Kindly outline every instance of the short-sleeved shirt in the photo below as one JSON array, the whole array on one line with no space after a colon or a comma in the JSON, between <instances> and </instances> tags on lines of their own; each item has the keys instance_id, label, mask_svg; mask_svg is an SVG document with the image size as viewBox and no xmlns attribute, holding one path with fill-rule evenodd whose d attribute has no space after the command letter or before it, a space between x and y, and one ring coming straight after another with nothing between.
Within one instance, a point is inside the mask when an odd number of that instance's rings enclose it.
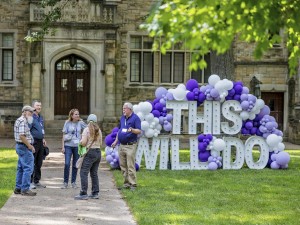
<instances>
[{"instance_id":1,"label":"short-sleeved shirt","mask_svg":"<svg viewBox=\"0 0 300 225\"><path fill-rule=\"evenodd\" d=\"M22 142L21 138L20 140L20 135L24 135L28 141L28 142L32 144L33 142L33 138L30 132L30 127L29 129L28 123L25 117L24 116L20 116L15 122L14 127L14 137L16 142Z\"/></svg>"},{"instance_id":2,"label":"short-sleeved shirt","mask_svg":"<svg viewBox=\"0 0 300 225\"><path fill-rule=\"evenodd\" d=\"M65 146L76 147L77 147L79 142L81 139L81 134L84 129L88 125L81 120L77 122L67 121L65 123L62 132L65 134L70 134L72 137L73 138L69 141L65 141L64 144Z\"/></svg>"},{"instance_id":3,"label":"short-sleeved shirt","mask_svg":"<svg viewBox=\"0 0 300 225\"><path fill-rule=\"evenodd\" d=\"M86 146L89 148L100 148L102 144L102 135L101 130L99 130L99 134L98 138L94 141L93 140L90 136L90 134L89 127L86 127L83 132L82 134L82 138L83 136L87 136L87 139L88 141Z\"/></svg>"},{"instance_id":4,"label":"short-sleeved shirt","mask_svg":"<svg viewBox=\"0 0 300 225\"><path fill-rule=\"evenodd\" d=\"M40 115L33 114L33 122L30 126L29 124L30 130L30 131L34 139L43 139L44 137L44 124L43 117Z\"/></svg>"},{"instance_id":5,"label":"short-sleeved shirt","mask_svg":"<svg viewBox=\"0 0 300 225\"><path fill-rule=\"evenodd\" d=\"M132 113L130 117L127 118L123 115L120 120L120 122L118 134L118 140L119 140L121 144L125 144L130 143L137 142L138 137L137 134L135 134L131 132L127 132L128 128L138 129L141 130L141 121L139 117L136 114Z\"/></svg>"}]
</instances>

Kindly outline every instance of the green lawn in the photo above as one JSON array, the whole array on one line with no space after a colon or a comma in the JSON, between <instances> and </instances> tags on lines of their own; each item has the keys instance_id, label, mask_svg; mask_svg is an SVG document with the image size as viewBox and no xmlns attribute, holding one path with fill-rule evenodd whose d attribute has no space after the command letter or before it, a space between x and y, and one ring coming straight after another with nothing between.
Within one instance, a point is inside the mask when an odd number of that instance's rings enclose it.
<instances>
[{"instance_id":1,"label":"green lawn","mask_svg":"<svg viewBox=\"0 0 300 225\"><path fill-rule=\"evenodd\" d=\"M17 164L17 154L16 154L14 149L6 149L0 148L0 208L3 206L12 193L14 189L15 185L16 168Z\"/></svg>"},{"instance_id":2,"label":"green lawn","mask_svg":"<svg viewBox=\"0 0 300 225\"><path fill-rule=\"evenodd\" d=\"M270 169L256 170L252 170L245 168L238 170L196 171L166 171L158 170L158 165L156 170L152 171L147 170L142 167L138 173L138 189L134 192L127 190L122 191L124 197L132 211L139 225L154 224L214 224L218 225L247 224L300 224L300 197L299 166L300 150L288 151L291 157L288 170L274 170ZM113 171L118 185L122 185L122 179L120 171ZM181 159L188 158L188 151L181 151Z\"/></svg>"},{"instance_id":3,"label":"green lawn","mask_svg":"<svg viewBox=\"0 0 300 225\"><path fill-rule=\"evenodd\" d=\"M138 175L138 189L134 192L127 190L121 191L139 225L154 224L214 224L219 225L226 224L275 224L277 225L300 224L300 184L299 180L300 164L300 150L288 151L291 157L291 161L287 170L273 170L269 169L257 170L252 170L245 168L238 170L225 170L219 169L216 171L191 171L187 170L183 171L166 171L158 170L158 165L156 170L152 171L146 170L142 165ZM4 205L14 189L17 156L14 149L0 149L0 208ZM122 184L121 172L118 169L113 171L118 185ZM181 160L188 159L189 151L181 151Z\"/></svg>"}]
</instances>

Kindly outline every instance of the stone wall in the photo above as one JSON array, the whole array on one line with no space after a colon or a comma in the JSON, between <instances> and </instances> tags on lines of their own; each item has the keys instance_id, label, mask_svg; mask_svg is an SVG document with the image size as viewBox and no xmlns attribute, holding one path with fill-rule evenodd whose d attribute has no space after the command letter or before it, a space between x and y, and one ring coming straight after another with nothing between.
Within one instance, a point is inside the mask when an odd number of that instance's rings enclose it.
<instances>
[{"instance_id":1,"label":"stone wall","mask_svg":"<svg viewBox=\"0 0 300 225\"><path fill-rule=\"evenodd\" d=\"M23 72L24 66L28 60L27 54L28 46L24 38L27 34L27 26L29 15L29 1L2 0L0 4L0 33L5 32L14 33L14 44L15 55L14 60L15 60L13 70L14 81L10 82L0 82L0 136L13 136L13 125L15 120L21 115L21 111L23 104L27 104L31 102L24 100L24 90L23 85L27 82L23 78Z\"/></svg>"}]
</instances>

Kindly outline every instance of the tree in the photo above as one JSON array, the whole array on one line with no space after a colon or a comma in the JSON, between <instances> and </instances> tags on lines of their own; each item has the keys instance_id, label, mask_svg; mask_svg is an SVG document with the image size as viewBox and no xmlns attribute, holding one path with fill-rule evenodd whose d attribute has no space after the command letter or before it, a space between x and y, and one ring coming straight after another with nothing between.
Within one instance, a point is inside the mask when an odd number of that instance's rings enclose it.
<instances>
[{"instance_id":1,"label":"tree","mask_svg":"<svg viewBox=\"0 0 300 225\"><path fill-rule=\"evenodd\" d=\"M256 46L254 52L255 58L260 58L264 52L271 48L277 43L284 43L288 49L289 53L289 66L291 75L295 74L300 54L300 0L230 0L165 0L158 3L146 21L141 27L148 30L151 37L154 37L155 41L153 46L154 50L160 48L163 53L170 49L172 45L183 40L187 48L191 50L196 50L197 54L194 54L193 60L190 69L204 68L206 64L202 56L211 51L222 54L229 50L235 38L248 42L255 42ZM164 37L164 42L159 48L158 41L162 37ZM279 35L281 28L283 31L283 36Z\"/></svg>"}]
</instances>

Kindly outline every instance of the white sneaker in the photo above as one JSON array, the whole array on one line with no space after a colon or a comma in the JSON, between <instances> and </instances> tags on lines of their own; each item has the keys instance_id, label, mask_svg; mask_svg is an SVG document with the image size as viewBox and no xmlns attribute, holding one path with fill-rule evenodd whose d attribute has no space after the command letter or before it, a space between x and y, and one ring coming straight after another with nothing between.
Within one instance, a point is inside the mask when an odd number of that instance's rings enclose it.
<instances>
[{"instance_id":1,"label":"white sneaker","mask_svg":"<svg viewBox=\"0 0 300 225\"><path fill-rule=\"evenodd\" d=\"M36 189L36 187L32 182L30 185L30 191L32 189Z\"/></svg>"},{"instance_id":2,"label":"white sneaker","mask_svg":"<svg viewBox=\"0 0 300 225\"><path fill-rule=\"evenodd\" d=\"M72 185L72 188L77 189L77 186L75 182L74 182L70 185Z\"/></svg>"},{"instance_id":3,"label":"white sneaker","mask_svg":"<svg viewBox=\"0 0 300 225\"><path fill-rule=\"evenodd\" d=\"M64 182L62 187L60 188L63 189L67 189L68 187L68 183L66 183Z\"/></svg>"}]
</instances>

